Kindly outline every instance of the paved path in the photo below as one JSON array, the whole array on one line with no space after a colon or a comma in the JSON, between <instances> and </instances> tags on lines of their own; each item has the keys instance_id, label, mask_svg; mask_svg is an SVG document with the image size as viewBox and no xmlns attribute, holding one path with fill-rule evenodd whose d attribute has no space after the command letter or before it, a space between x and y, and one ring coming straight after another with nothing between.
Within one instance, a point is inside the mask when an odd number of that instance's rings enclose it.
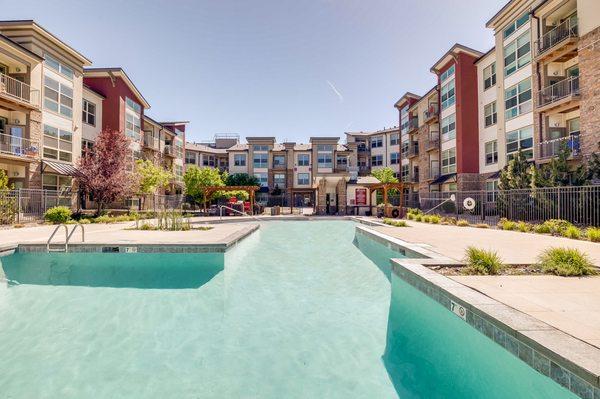
<instances>
[{"instance_id":1,"label":"paved path","mask_svg":"<svg viewBox=\"0 0 600 399\"><path fill-rule=\"evenodd\" d=\"M600 277L570 278L551 276L453 276L452 279L477 290L505 304L534 317L560 330L600 348Z\"/></svg>"},{"instance_id":2,"label":"paved path","mask_svg":"<svg viewBox=\"0 0 600 399\"><path fill-rule=\"evenodd\" d=\"M412 243L420 243L428 245L429 249L459 261L464 258L465 249L470 246L497 251L505 263L512 264L528 264L535 263L538 256L543 250L549 247L564 247L577 248L588 254L595 265L600 266L600 243L595 243L545 235L469 227L461 227L442 225L437 225L408 221L409 228L390 227L373 227L378 231Z\"/></svg>"}]
</instances>

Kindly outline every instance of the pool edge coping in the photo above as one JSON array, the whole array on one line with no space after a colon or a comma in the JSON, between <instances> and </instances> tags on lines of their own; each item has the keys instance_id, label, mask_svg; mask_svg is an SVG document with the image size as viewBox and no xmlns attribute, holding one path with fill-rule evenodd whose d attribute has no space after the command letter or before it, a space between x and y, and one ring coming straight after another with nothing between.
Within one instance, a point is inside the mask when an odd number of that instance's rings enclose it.
<instances>
[{"instance_id":1,"label":"pool edge coping","mask_svg":"<svg viewBox=\"0 0 600 399\"><path fill-rule=\"evenodd\" d=\"M407 242L363 226L356 226L356 230L366 234L378 241L409 250L421 256L420 258L390 259L393 273L445 307L449 311L454 313L468 324L543 375L547 376L579 397L587 399L600 399L600 349L586 342L572 336L544 322L432 270L427 266L458 263L454 260L416 244ZM464 311L464 317L456 313Z\"/></svg>"}]
</instances>

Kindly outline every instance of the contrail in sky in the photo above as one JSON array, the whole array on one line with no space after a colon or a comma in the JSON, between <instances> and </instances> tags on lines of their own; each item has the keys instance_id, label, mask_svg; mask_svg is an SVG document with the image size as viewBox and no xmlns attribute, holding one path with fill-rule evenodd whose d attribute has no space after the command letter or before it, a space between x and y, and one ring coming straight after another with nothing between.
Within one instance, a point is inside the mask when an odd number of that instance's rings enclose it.
<instances>
[{"instance_id":1,"label":"contrail in sky","mask_svg":"<svg viewBox=\"0 0 600 399\"><path fill-rule=\"evenodd\" d=\"M327 79L327 83L333 91L338 97L341 103L342 102L344 101L344 98L337 88L335 87L333 83L328 80Z\"/></svg>"}]
</instances>

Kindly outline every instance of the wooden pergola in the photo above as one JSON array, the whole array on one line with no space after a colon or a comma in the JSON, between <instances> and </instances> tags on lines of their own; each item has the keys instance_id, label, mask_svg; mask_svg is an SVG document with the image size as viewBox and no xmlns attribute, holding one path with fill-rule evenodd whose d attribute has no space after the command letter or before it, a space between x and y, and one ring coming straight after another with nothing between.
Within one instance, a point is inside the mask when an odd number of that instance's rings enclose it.
<instances>
[{"instance_id":1,"label":"wooden pergola","mask_svg":"<svg viewBox=\"0 0 600 399\"><path fill-rule=\"evenodd\" d=\"M403 206L403 201L404 197L403 193L404 185L401 181L397 183L381 183L372 185L369 189L369 198L371 197L372 193L382 189L383 193L384 213L384 217L391 217L392 207L388 200L388 191L392 189L398 190L400 193L400 201L399 206L400 212L400 216L402 216L401 213Z\"/></svg>"},{"instance_id":2,"label":"wooden pergola","mask_svg":"<svg viewBox=\"0 0 600 399\"><path fill-rule=\"evenodd\" d=\"M250 214L253 216L254 212L255 192L261 188L258 186L208 186L204 188L205 198L209 198L213 193L220 191L230 192L228 191L244 191L249 194L250 208ZM206 211L206 201L204 204L204 208Z\"/></svg>"}]
</instances>

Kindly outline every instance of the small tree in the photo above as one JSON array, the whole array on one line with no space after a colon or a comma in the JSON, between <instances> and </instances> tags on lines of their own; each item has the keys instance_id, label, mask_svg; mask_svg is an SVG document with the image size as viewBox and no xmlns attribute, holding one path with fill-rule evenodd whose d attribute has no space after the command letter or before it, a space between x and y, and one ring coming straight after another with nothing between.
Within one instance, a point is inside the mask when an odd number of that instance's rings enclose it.
<instances>
[{"instance_id":1,"label":"small tree","mask_svg":"<svg viewBox=\"0 0 600 399\"><path fill-rule=\"evenodd\" d=\"M260 184L258 179L256 176L245 173L237 173L226 176L228 177L225 180L227 186L259 186Z\"/></svg>"},{"instance_id":2,"label":"small tree","mask_svg":"<svg viewBox=\"0 0 600 399\"><path fill-rule=\"evenodd\" d=\"M4 171L0 169L0 224L9 224L14 222L16 214L16 203L15 199L11 196L10 191L13 187L8 184L8 177Z\"/></svg>"},{"instance_id":3,"label":"small tree","mask_svg":"<svg viewBox=\"0 0 600 399\"><path fill-rule=\"evenodd\" d=\"M375 177L382 183L397 183L399 182L398 178L394 175L394 170L388 167L384 167L386 168L377 169L372 171L371 175Z\"/></svg>"},{"instance_id":4,"label":"small tree","mask_svg":"<svg viewBox=\"0 0 600 399\"><path fill-rule=\"evenodd\" d=\"M183 177L187 194L191 196L196 202L202 202L205 211L207 206L207 202L213 198L216 193L208 191L208 188L216 186L220 187L225 185L218 169L209 167L202 168L192 165L186 171Z\"/></svg>"},{"instance_id":5,"label":"small tree","mask_svg":"<svg viewBox=\"0 0 600 399\"><path fill-rule=\"evenodd\" d=\"M128 170L128 163L131 155L130 140L121 132L113 130L103 130L98 136L92 151L85 152L79 161L79 173L76 180L81 189L92 196L97 205L96 214L100 215L106 205L120 198L130 195L132 191L132 174Z\"/></svg>"},{"instance_id":6,"label":"small tree","mask_svg":"<svg viewBox=\"0 0 600 399\"><path fill-rule=\"evenodd\" d=\"M160 166L156 165L151 160L136 160L136 166L137 180L138 186L137 193L141 196L143 202L145 194L146 195L155 193L157 189L166 188L174 176L172 172ZM139 206L143 206L142 201Z\"/></svg>"},{"instance_id":7,"label":"small tree","mask_svg":"<svg viewBox=\"0 0 600 399\"><path fill-rule=\"evenodd\" d=\"M500 190L523 189L531 188L532 180L530 165L523 153L519 150L514 158L512 158L500 173L499 186Z\"/></svg>"}]
</instances>

